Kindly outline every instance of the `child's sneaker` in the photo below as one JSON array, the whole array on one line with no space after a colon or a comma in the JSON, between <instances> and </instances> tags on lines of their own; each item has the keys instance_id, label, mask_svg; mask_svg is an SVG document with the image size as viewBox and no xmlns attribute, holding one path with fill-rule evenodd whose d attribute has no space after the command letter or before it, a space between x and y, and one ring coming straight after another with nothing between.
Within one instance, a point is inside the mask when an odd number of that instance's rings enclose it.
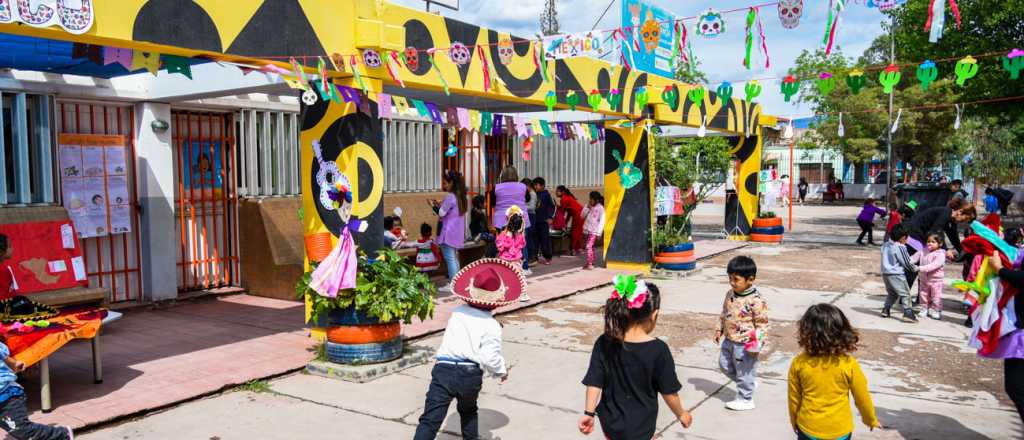
<instances>
[{"instance_id":1,"label":"child's sneaker","mask_svg":"<svg viewBox=\"0 0 1024 440\"><path fill-rule=\"evenodd\" d=\"M734 400L726 403L726 408L735 411L746 411L755 409L755 405L752 400L746 400L738 397Z\"/></svg>"},{"instance_id":2,"label":"child's sneaker","mask_svg":"<svg viewBox=\"0 0 1024 440\"><path fill-rule=\"evenodd\" d=\"M522 273L523 273L524 277L532 276L533 274L532 270L528 269L524 269Z\"/></svg>"},{"instance_id":3,"label":"child's sneaker","mask_svg":"<svg viewBox=\"0 0 1024 440\"><path fill-rule=\"evenodd\" d=\"M917 316L911 311L906 311L908 312L904 312L902 320L905 322L913 323L917 323L918 321Z\"/></svg>"},{"instance_id":4,"label":"child's sneaker","mask_svg":"<svg viewBox=\"0 0 1024 440\"><path fill-rule=\"evenodd\" d=\"M880 314L881 317L885 318L889 318L891 317L891 313L889 309L883 309Z\"/></svg>"},{"instance_id":5,"label":"child's sneaker","mask_svg":"<svg viewBox=\"0 0 1024 440\"><path fill-rule=\"evenodd\" d=\"M528 302L532 301L532 299L528 294L524 293L522 293L519 298L519 301L522 302Z\"/></svg>"},{"instance_id":6,"label":"child's sneaker","mask_svg":"<svg viewBox=\"0 0 1024 440\"><path fill-rule=\"evenodd\" d=\"M70 427L65 426L64 428L65 428L68 434L68 439L70 440L74 440L74 434L72 428Z\"/></svg>"},{"instance_id":7,"label":"child's sneaker","mask_svg":"<svg viewBox=\"0 0 1024 440\"><path fill-rule=\"evenodd\" d=\"M941 320L941 313L942 312L933 310L928 312L928 317L935 320Z\"/></svg>"}]
</instances>

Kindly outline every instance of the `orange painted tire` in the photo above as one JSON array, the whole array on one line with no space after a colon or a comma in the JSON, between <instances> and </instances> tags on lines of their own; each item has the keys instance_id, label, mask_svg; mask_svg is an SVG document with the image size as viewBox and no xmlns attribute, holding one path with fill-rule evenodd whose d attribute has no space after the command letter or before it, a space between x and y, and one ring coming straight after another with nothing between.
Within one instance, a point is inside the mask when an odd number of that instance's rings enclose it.
<instances>
[{"instance_id":1,"label":"orange painted tire","mask_svg":"<svg viewBox=\"0 0 1024 440\"><path fill-rule=\"evenodd\" d=\"M781 243L783 240L783 235L776 235L754 234L750 234L750 241L754 242L769 243Z\"/></svg>"},{"instance_id":2,"label":"orange painted tire","mask_svg":"<svg viewBox=\"0 0 1024 440\"><path fill-rule=\"evenodd\" d=\"M660 252L656 254L658 256L674 258L692 258L694 255L694 250L686 250L688 251L670 252Z\"/></svg>"},{"instance_id":3,"label":"orange painted tire","mask_svg":"<svg viewBox=\"0 0 1024 440\"><path fill-rule=\"evenodd\" d=\"M307 257L310 261L319 262L326 258L332 250L332 235L328 232L309 234L304 237L305 248Z\"/></svg>"},{"instance_id":4,"label":"orange painted tire","mask_svg":"<svg viewBox=\"0 0 1024 440\"><path fill-rule=\"evenodd\" d=\"M682 257L670 256L663 254L659 254L654 257L654 262L661 264L673 264L690 263L694 261L693 255Z\"/></svg>"},{"instance_id":5,"label":"orange painted tire","mask_svg":"<svg viewBox=\"0 0 1024 440\"><path fill-rule=\"evenodd\" d=\"M752 227L757 228L769 228L773 227L782 226L782 217L774 217L772 218L757 218L753 220Z\"/></svg>"},{"instance_id":6,"label":"orange painted tire","mask_svg":"<svg viewBox=\"0 0 1024 440\"><path fill-rule=\"evenodd\" d=\"M400 336L401 332L401 326L400 322L379 324L351 326L341 326L329 327L326 331L327 341L338 344L358 344L377 343L391 340Z\"/></svg>"}]
</instances>

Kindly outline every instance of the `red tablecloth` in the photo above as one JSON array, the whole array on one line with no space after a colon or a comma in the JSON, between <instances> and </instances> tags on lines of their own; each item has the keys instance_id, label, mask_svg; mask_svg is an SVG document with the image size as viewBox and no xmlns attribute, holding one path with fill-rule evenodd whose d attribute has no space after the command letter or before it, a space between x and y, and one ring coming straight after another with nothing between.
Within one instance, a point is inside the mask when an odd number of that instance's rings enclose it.
<instances>
[{"instance_id":1,"label":"red tablecloth","mask_svg":"<svg viewBox=\"0 0 1024 440\"><path fill-rule=\"evenodd\" d=\"M77 338L88 339L95 337L98 333L103 319L106 315L106 309L86 308L63 309L58 316L48 319L50 324L48 328L25 327L17 328L12 324L8 323L0 324L0 331L7 337L7 344L14 358L23 362L27 366L31 366L45 358L72 340Z\"/></svg>"}]
</instances>

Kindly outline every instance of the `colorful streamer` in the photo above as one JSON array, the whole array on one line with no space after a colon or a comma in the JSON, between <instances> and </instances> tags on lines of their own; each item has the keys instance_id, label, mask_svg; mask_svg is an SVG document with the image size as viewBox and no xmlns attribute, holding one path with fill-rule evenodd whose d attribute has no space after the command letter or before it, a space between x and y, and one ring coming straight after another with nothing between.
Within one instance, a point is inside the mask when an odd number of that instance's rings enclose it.
<instances>
[{"instance_id":1,"label":"colorful streamer","mask_svg":"<svg viewBox=\"0 0 1024 440\"><path fill-rule=\"evenodd\" d=\"M368 93L368 90L363 79L358 67L358 63L356 55L350 55L350 65L352 68L353 74L357 82L364 93Z\"/></svg>"},{"instance_id":2,"label":"colorful streamer","mask_svg":"<svg viewBox=\"0 0 1024 440\"><path fill-rule=\"evenodd\" d=\"M942 36L944 30L945 20L945 0L930 0L928 11L928 17L924 27L925 31L929 32L929 42L936 43ZM960 29L961 23L961 18L959 8L955 0L948 0L954 15L957 29Z\"/></svg>"},{"instance_id":3,"label":"colorful streamer","mask_svg":"<svg viewBox=\"0 0 1024 440\"><path fill-rule=\"evenodd\" d=\"M845 9L845 0L830 0L829 13L826 25L826 32L822 43L825 44L825 54L830 55L835 42L835 38L838 31L840 20L840 13Z\"/></svg>"},{"instance_id":4,"label":"colorful streamer","mask_svg":"<svg viewBox=\"0 0 1024 440\"><path fill-rule=\"evenodd\" d=\"M385 62L386 67L389 75L393 81L397 83L403 88L405 88L404 82L400 78L397 70L392 66L392 62L400 67L402 66L397 51L389 51L389 56L390 60Z\"/></svg>"},{"instance_id":5,"label":"colorful streamer","mask_svg":"<svg viewBox=\"0 0 1024 440\"><path fill-rule=\"evenodd\" d=\"M751 66L751 55L754 37L753 36L753 30L757 17L757 12L752 6L748 11L746 18L745 35L745 56L742 63L746 69L750 70Z\"/></svg>"},{"instance_id":6,"label":"colorful streamer","mask_svg":"<svg viewBox=\"0 0 1024 440\"><path fill-rule=\"evenodd\" d=\"M483 74L483 84L485 92L490 91L491 87L491 82L490 69L489 65L484 49L483 45L477 45L477 50L478 56L480 60Z\"/></svg>"},{"instance_id":7,"label":"colorful streamer","mask_svg":"<svg viewBox=\"0 0 1024 440\"><path fill-rule=\"evenodd\" d=\"M762 52L765 58L765 69L770 69L770 58L768 49L766 39L765 29L761 17L760 12L758 7L754 7L757 12L757 24L759 32L761 42L761 46Z\"/></svg>"},{"instance_id":8,"label":"colorful streamer","mask_svg":"<svg viewBox=\"0 0 1024 440\"><path fill-rule=\"evenodd\" d=\"M436 62L435 57L436 48L431 48L426 51L428 55L428 58L431 64L431 69L436 72L443 87L445 94L450 96L449 86L443 75L437 66Z\"/></svg>"}]
</instances>

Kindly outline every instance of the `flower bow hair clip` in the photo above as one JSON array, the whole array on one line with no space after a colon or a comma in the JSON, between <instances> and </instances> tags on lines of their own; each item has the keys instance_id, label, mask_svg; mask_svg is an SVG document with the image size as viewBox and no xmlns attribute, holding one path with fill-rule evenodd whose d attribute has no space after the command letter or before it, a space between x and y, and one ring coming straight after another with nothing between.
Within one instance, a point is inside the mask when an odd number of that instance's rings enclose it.
<instances>
[{"instance_id":1,"label":"flower bow hair clip","mask_svg":"<svg viewBox=\"0 0 1024 440\"><path fill-rule=\"evenodd\" d=\"M612 299L625 300L629 309L635 309L643 306L648 296L648 289L643 280L636 280L636 277L632 275L616 275L613 280L614 289L611 296Z\"/></svg>"},{"instance_id":2,"label":"flower bow hair clip","mask_svg":"<svg viewBox=\"0 0 1024 440\"><path fill-rule=\"evenodd\" d=\"M333 184L328 190L328 197L333 201L335 209L340 209L344 202L351 203L352 201L352 194L348 185L345 183L338 181Z\"/></svg>"}]
</instances>

